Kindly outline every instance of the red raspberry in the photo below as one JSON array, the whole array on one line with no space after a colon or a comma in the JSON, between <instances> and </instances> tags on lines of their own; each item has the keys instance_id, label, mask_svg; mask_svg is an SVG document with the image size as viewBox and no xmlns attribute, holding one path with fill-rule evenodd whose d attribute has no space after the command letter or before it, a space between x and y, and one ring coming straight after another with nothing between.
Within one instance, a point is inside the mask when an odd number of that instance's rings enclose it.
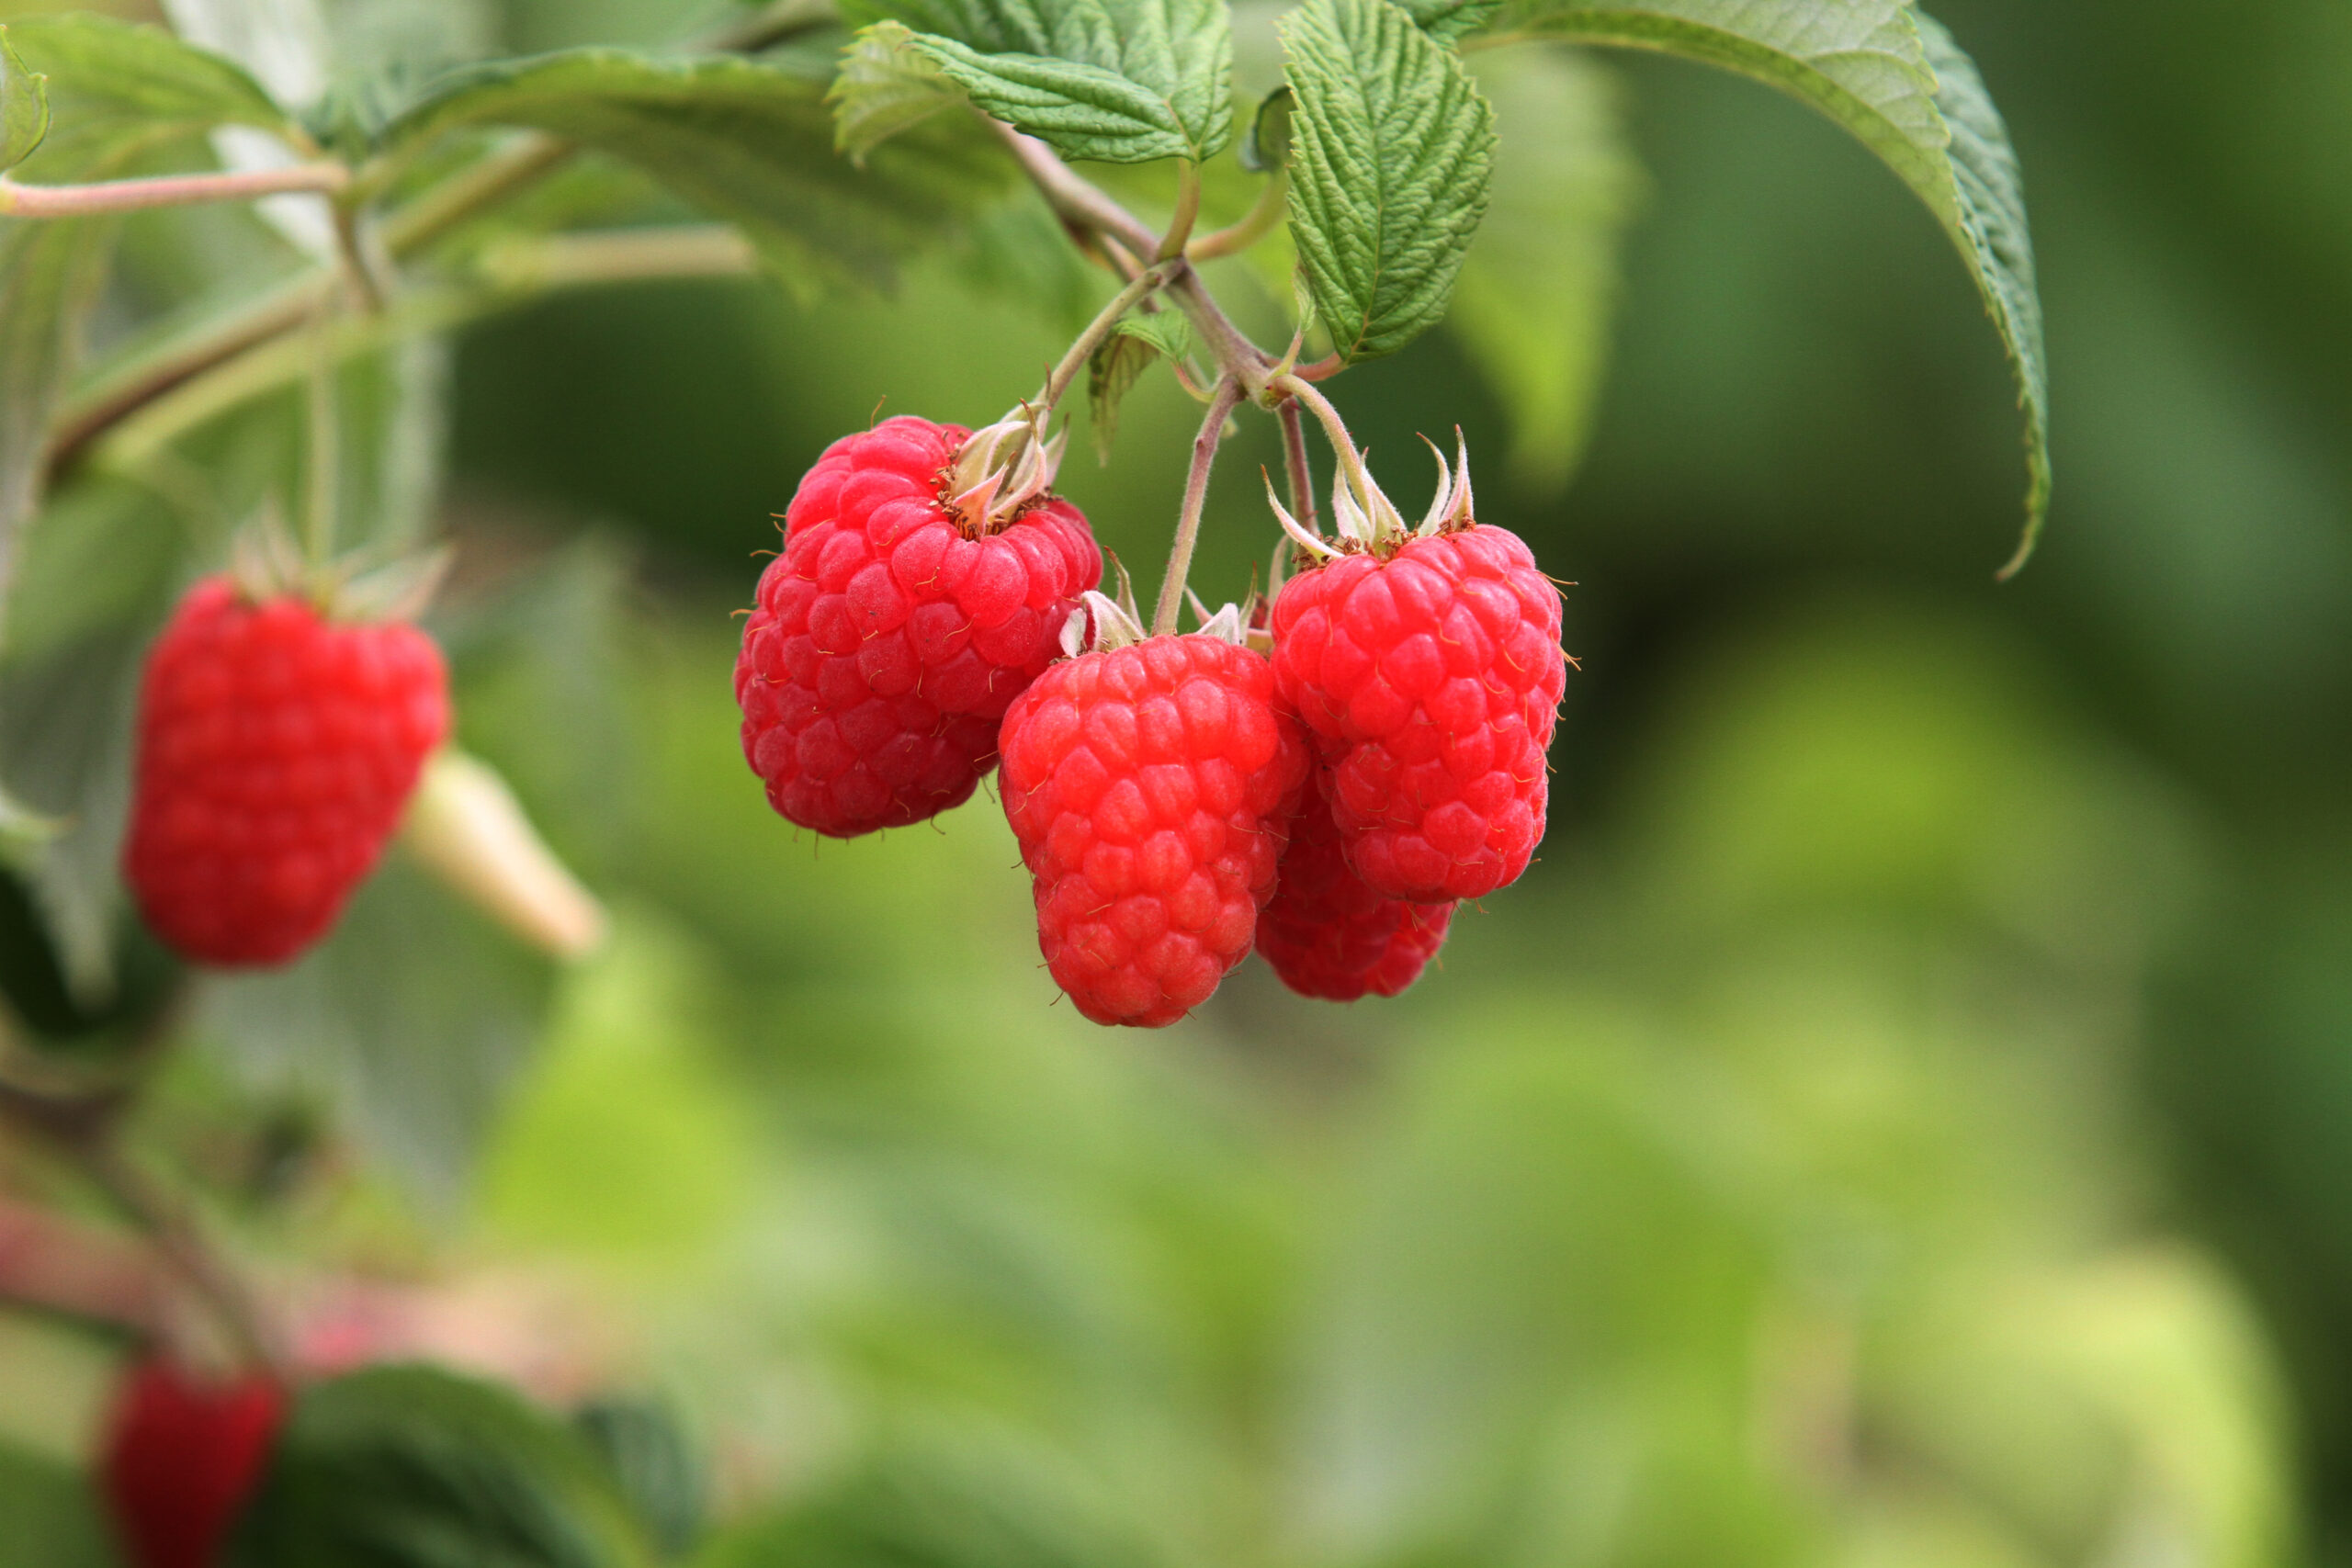
<instances>
[{"instance_id":1,"label":"red raspberry","mask_svg":"<svg viewBox=\"0 0 2352 1568\"><path fill-rule=\"evenodd\" d=\"M212 1568L246 1503L257 1490L286 1408L285 1393L269 1379L254 1376L218 1385L206 1383L161 1358L147 1359L134 1369L119 1393L102 1453L101 1483L128 1556L138 1568Z\"/></svg>"},{"instance_id":2,"label":"red raspberry","mask_svg":"<svg viewBox=\"0 0 2352 1568\"><path fill-rule=\"evenodd\" d=\"M448 729L446 669L435 644L409 624L332 624L308 600L287 594L252 603L224 576L200 581L183 600L148 658L139 705L136 784L123 870L150 927L187 959L220 965L272 964L290 959L325 934L395 828L424 761Z\"/></svg>"},{"instance_id":3,"label":"red raspberry","mask_svg":"<svg viewBox=\"0 0 2352 1568\"><path fill-rule=\"evenodd\" d=\"M1277 890L1259 919L1255 946L1286 986L1302 995L1340 1001L1354 1000L1368 993L1392 998L1410 987L1442 945L1456 907L1453 902L1419 903L1385 897L1373 889L1347 864L1342 840L1318 781L1309 784L1281 863Z\"/></svg>"},{"instance_id":4,"label":"red raspberry","mask_svg":"<svg viewBox=\"0 0 2352 1568\"><path fill-rule=\"evenodd\" d=\"M1034 878L1041 947L1054 976L1085 1016L1098 1022L1158 1027L1175 1022L1204 999L1250 950L1260 910L1272 892L1288 822L1309 761L1296 725L1273 705L1272 671L1263 658L1223 639L1198 634L1153 637L1135 645L1085 654L1050 667L1009 709L1002 727L1003 804Z\"/></svg>"},{"instance_id":5,"label":"red raspberry","mask_svg":"<svg viewBox=\"0 0 2352 1568\"><path fill-rule=\"evenodd\" d=\"M1407 540L1389 553L1348 553L1306 570L1284 583L1272 614L1277 687L1315 737L1328 764L1332 809L1351 864L1372 888L1388 897L1426 901L1479 897L1517 879L1543 835L1547 790L1545 756L1566 681L1558 595L1523 542L1504 528L1478 525Z\"/></svg>"},{"instance_id":6,"label":"red raspberry","mask_svg":"<svg viewBox=\"0 0 2352 1568\"><path fill-rule=\"evenodd\" d=\"M973 527L948 503L945 473L970 432L904 415L833 444L804 479L787 510L786 548L763 572L734 675L744 751L775 810L796 823L838 838L919 821L963 802L994 761L1000 719L1010 703L1060 651L1058 637L1080 595L1101 580L1101 557L1083 515L1067 502L1049 496L1002 522Z\"/></svg>"}]
</instances>

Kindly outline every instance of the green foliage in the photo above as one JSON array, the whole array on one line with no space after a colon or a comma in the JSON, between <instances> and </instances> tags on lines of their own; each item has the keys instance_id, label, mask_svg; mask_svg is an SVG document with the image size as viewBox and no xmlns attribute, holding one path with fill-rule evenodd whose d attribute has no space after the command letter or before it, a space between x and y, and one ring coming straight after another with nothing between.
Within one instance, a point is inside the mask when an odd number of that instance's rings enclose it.
<instances>
[{"instance_id":1,"label":"green foliage","mask_svg":"<svg viewBox=\"0 0 2352 1568\"><path fill-rule=\"evenodd\" d=\"M1007 166L961 124L916 128L871 151L862 170L836 153L824 78L797 64L718 58L667 62L612 50L585 50L474 69L448 79L385 129L384 143L394 153L415 152L435 136L467 128L513 125L543 130L634 164L683 198L743 227L781 280L797 288L888 280L902 254L937 241L944 227L1005 186Z\"/></svg>"},{"instance_id":2,"label":"green foliage","mask_svg":"<svg viewBox=\"0 0 2352 1568\"><path fill-rule=\"evenodd\" d=\"M652 1558L602 1461L579 1435L501 1389L424 1366L373 1368L302 1389L280 1436L262 1490L241 1519L226 1558L230 1568L305 1568L334 1562L357 1568L639 1568Z\"/></svg>"},{"instance_id":3,"label":"green foliage","mask_svg":"<svg viewBox=\"0 0 2352 1568\"><path fill-rule=\"evenodd\" d=\"M2018 165L2004 126L1973 63L1941 27L1906 0L1864 0L1831 7L1783 0L1759 6L1746 0L1660 0L1634 6L1597 0L1518 0L1505 26L1507 35L1657 50L1711 62L1776 86L1826 114L1869 146L1928 205L1957 246L1992 315L2016 371L2024 415L2030 479L2024 536L2007 570L2014 571L2031 551L2046 513L2050 483L2046 370L2039 299Z\"/></svg>"},{"instance_id":4,"label":"green foliage","mask_svg":"<svg viewBox=\"0 0 2352 1568\"><path fill-rule=\"evenodd\" d=\"M222 125L243 125L289 134L293 124L252 79L230 62L187 46L162 31L85 15L16 22L6 39L10 83L22 86L19 51L48 75L49 134L35 152L20 144L22 96L12 88L6 107L10 144L31 153L22 171L28 179L47 183L90 181L119 175L144 153ZM99 297L119 220L98 218L40 221L0 218L0 644L4 644L17 535L39 502L48 451L50 419L74 372L84 325Z\"/></svg>"},{"instance_id":5,"label":"green foliage","mask_svg":"<svg viewBox=\"0 0 2352 1568\"><path fill-rule=\"evenodd\" d=\"M28 72L9 39L6 27L0 25L0 174L17 165L36 149L48 132L49 111L45 90L45 78Z\"/></svg>"},{"instance_id":6,"label":"green foliage","mask_svg":"<svg viewBox=\"0 0 2352 1568\"><path fill-rule=\"evenodd\" d=\"M587 1444L606 1465L621 1495L662 1553L673 1560L689 1552L703 1535L707 1509L708 1479L700 1458L668 1404L656 1400L607 1397L594 1400L576 1413L573 1423Z\"/></svg>"},{"instance_id":7,"label":"green foliage","mask_svg":"<svg viewBox=\"0 0 2352 1568\"><path fill-rule=\"evenodd\" d=\"M86 1475L59 1462L0 1445L0 1517L7 1526L0 1534L0 1568L116 1568L119 1562Z\"/></svg>"},{"instance_id":8,"label":"green foliage","mask_svg":"<svg viewBox=\"0 0 2352 1568\"><path fill-rule=\"evenodd\" d=\"M1396 0L1419 26L1441 42L1454 42L1487 26L1500 10L1504 0Z\"/></svg>"},{"instance_id":9,"label":"green foliage","mask_svg":"<svg viewBox=\"0 0 2352 1568\"><path fill-rule=\"evenodd\" d=\"M1180 312L1164 310L1126 316L1090 358L1088 390L1091 429L1099 458L1107 465L1116 434L1120 403L1148 368L1161 356L1182 362L1193 351L1189 323Z\"/></svg>"},{"instance_id":10,"label":"green foliage","mask_svg":"<svg viewBox=\"0 0 2352 1568\"><path fill-rule=\"evenodd\" d=\"M859 164L879 142L966 100L956 85L914 45L914 35L901 23L886 19L861 29L842 55L839 72L826 97L835 110L837 148Z\"/></svg>"},{"instance_id":11,"label":"green foliage","mask_svg":"<svg viewBox=\"0 0 2352 1568\"><path fill-rule=\"evenodd\" d=\"M1476 243L1464 262L1447 321L1492 389L1510 423L1510 465L1520 479L1541 491L1565 484L1581 453L1605 365L1617 289L1619 244L1644 183L1625 138L1618 84L1591 60L1567 51L1521 51L1484 52L1476 60L1478 87L1494 106L1498 137L1491 198Z\"/></svg>"},{"instance_id":12,"label":"green foliage","mask_svg":"<svg viewBox=\"0 0 2352 1568\"><path fill-rule=\"evenodd\" d=\"M1041 6L994 0L863 0L860 7L915 28L910 44L967 90L986 111L1047 141L1065 157L1129 164L1180 156L1202 163L1225 148L1231 134L1231 44L1229 15L1222 0L1052 0Z\"/></svg>"},{"instance_id":13,"label":"green foliage","mask_svg":"<svg viewBox=\"0 0 2352 1568\"><path fill-rule=\"evenodd\" d=\"M1457 57L1415 26L1407 12L1385 0L1310 0L1281 24L1287 51L1294 145L1290 223L1317 310L1340 355L1351 363L1394 352L1442 318L1487 202L1495 147L1492 113Z\"/></svg>"}]
</instances>

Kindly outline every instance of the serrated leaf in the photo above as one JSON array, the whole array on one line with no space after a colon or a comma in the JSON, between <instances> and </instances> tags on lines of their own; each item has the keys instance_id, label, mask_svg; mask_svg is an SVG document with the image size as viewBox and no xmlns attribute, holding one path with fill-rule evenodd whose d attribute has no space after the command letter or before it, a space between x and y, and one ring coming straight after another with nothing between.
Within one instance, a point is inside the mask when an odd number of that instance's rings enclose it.
<instances>
[{"instance_id":1,"label":"serrated leaf","mask_svg":"<svg viewBox=\"0 0 2352 1568\"><path fill-rule=\"evenodd\" d=\"M375 1568L456 1568L459 1563L514 1568L639 1568L652 1559L604 1468L580 1436L504 1389L422 1365L371 1368L302 1389L278 1438L264 1486L242 1517L224 1558L228 1568L312 1568L328 1563L368 1564Z\"/></svg>"},{"instance_id":2,"label":"serrated leaf","mask_svg":"<svg viewBox=\"0 0 2352 1568\"><path fill-rule=\"evenodd\" d=\"M242 125L298 138L303 135L295 120L252 76L229 60L184 42L160 28L83 14L28 18L10 24L9 38L32 66L46 73L51 122L34 177L54 182L101 177L88 164L119 160L127 141L142 149L224 126Z\"/></svg>"},{"instance_id":3,"label":"serrated leaf","mask_svg":"<svg viewBox=\"0 0 2352 1568\"><path fill-rule=\"evenodd\" d=\"M1395 351L1442 317L1459 268L1487 202L1495 141L1491 113L1456 55L1416 27L1408 14L1387 0L1311 0L1280 24L1287 52L1286 77L1295 93L1290 225L1316 307L1341 356L1351 363Z\"/></svg>"},{"instance_id":4,"label":"serrated leaf","mask_svg":"<svg viewBox=\"0 0 2352 1568\"><path fill-rule=\"evenodd\" d=\"M1121 401L1147 369L1162 355L1180 360L1191 352L1193 342L1188 323L1181 313L1170 310L1149 315L1131 315L1122 320L1089 359L1090 426L1099 459L1107 464L1115 437Z\"/></svg>"},{"instance_id":5,"label":"serrated leaf","mask_svg":"<svg viewBox=\"0 0 2352 1568\"><path fill-rule=\"evenodd\" d=\"M49 118L44 77L28 71L8 38L6 26L0 26L0 174L15 167L37 148L47 133Z\"/></svg>"},{"instance_id":6,"label":"serrated leaf","mask_svg":"<svg viewBox=\"0 0 2352 1568\"><path fill-rule=\"evenodd\" d=\"M826 80L798 63L723 58L661 61L624 51L576 51L475 69L449 78L386 129L383 143L395 153L414 150L433 136L470 127L514 126L541 130L629 162L693 204L740 224L785 281L805 288L815 282L871 285L891 279L899 255L933 243L963 214L1010 182L1010 164L971 128L949 119L918 127L875 149L862 171L836 153Z\"/></svg>"},{"instance_id":7,"label":"serrated leaf","mask_svg":"<svg viewBox=\"0 0 2352 1568\"><path fill-rule=\"evenodd\" d=\"M1130 163L1181 156L1202 163L1225 148L1232 133L1230 19L1224 0L1050 0L1040 6L1015 0L867 0L859 9L914 28L922 48L989 113L1047 141L1065 157Z\"/></svg>"},{"instance_id":8,"label":"serrated leaf","mask_svg":"<svg viewBox=\"0 0 2352 1568\"><path fill-rule=\"evenodd\" d=\"M1523 483L1552 490L1566 482L1582 449L1606 354L1622 231L1636 202L1642 177L1625 140L1615 82L1588 56L1569 50L1483 53L1476 57L1478 84L1494 107L1500 138L1490 204L1476 243L1461 271L1448 323L1499 400L1510 424L1510 464Z\"/></svg>"},{"instance_id":9,"label":"serrated leaf","mask_svg":"<svg viewBox=\"0 0 2352 1568\"><path fill-rule=\"evenodd\" d=\"M1412 17L1416 24L1441 42L1453 43L1487 26L1502 8L1503 0L1393 0Z\"/></svg>"},{"instance_id":10,"label":"serrated leaf","mask_svg":"<svg viewBox=\"0 0 2352 1568\"><path fill-rule=\"evenodd\" d=\"M861 30L842 53L841 70L826 96L834 112L836 148L862 166L867 154L884 141L967 100L962 91L913 43L914 34L899 22L885 20Z\"/></svg>"},{"instance_id":11,"label":"serrated leaf","mask_svg":"<svg viewBox=\"0 0 2352 1568\"><path fill-rule=\"evenodd\" d=\"M1252 173L1270 173L1286 166L1292 149L1291 116L1294 95L1287 85L1268 94L1251 118L1237 153L1242 165Z\"/></svg>"},{"instance_id":12,"label":"serrated leaf","mask_svg":"<svg viewBox=\"0 0 2352 1568\"><path fill-rule=\"evenodd\" d=\"M2026 423L2029 477L2024 537L2004 575L2021 565L2033 547L2046 513L2050 487L2046 368L2038 292L2017 161L2004 126L1974 66L1941 27L1905 0L1848 0L1831 6L1814 0L1646 0L1637 5L1519 0L1506 27L1507 36L1553 38L1662 51L1716 64L1777 86L1828 115L1874 151L1933 211L1962 255L1998 329L2017 376Z\"/></svg>"}]
</instances>

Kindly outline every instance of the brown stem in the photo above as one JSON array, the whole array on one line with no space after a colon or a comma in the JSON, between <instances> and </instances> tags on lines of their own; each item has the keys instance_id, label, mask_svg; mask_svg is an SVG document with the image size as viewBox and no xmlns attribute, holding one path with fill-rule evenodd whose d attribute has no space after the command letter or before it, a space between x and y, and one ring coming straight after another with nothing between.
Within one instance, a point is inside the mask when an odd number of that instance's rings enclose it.
<instances>
[{"instance_id":1,"label":"brown stem","mask_svg":"<svg viewBox=\"0 0 2352 1568\"><path fill-rule=\"evenodd\" d=\"M1183 601L1190 563L1195 547L1212 468L1227 418L1245 394L1238 379L1229 375L1221 379L1193 448L1193 456L1171 552L1155 609L1151 630L1153 636L1170 636L1176 631Z\"/></svg>"},{"instance_id":2,"label":"brown stem","mask_svg":"<svg viewBox=\"0 0 2352 1568\"><path fill-rule=\"evenodd\" d=\"M31 1204L0 1196L0 1301L151 1337L162 1331L166 1319L166 1291L152 1248L85 1227Z\"/></svg>"},{"instance_id":3,"label":"brown stem","mask_svg":"<svg viewBox=\"0 0 2352 1568\"><path fill-rule=\"evenodd\" d=\"M132 211L153 208L248 199L298 191L334 195L351 185L351 171L341 163L315 163L272 169L164 176L58 186L22 185L0 176L0 214L27 219L57 219Z\"/></svg>"},{"instance_id":4,"label":"brown stem","mask_svg":"<svg viewBox=\"0 0 2352 1568\"><path fill-rule=\"evenodd\" d=\"M1285 398L1276 412L1283 433L1286 471L1292 497L1293 514L1311 533L1319 533L1311 468L1297 400Z\"/></svg>"},{"instance_id":5,"label":"brown stem","mask_svg":"<svg viewBox=\"0 0 2352 1568\"><path fill-rule=\"evenodd\" d=\"M1040 411L1049 412L1057 404L1098 347L1108 338L1129 310L1160 286L1164 276L1159 267L1144 270L1121 289L1082 331L1050 372L1035 403Z\"/></svg>"}]
</instances>

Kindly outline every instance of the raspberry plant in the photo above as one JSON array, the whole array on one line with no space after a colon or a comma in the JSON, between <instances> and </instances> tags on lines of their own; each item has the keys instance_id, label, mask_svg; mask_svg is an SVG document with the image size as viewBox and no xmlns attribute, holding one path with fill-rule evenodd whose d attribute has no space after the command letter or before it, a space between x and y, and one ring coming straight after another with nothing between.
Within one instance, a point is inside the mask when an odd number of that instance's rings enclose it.
<instances>
[{"instance_id":1,"label":"raspberry plant","mask_svg":"<svg viewBox=\"0 0 2352 1568\"><path fill-rule=\"evenodd\" d=\"M1257 944L1293 989L1340 1001L1411 986L1469 901L1509 886L1538 850L1564 662L1557 592L1521 540L1476 517L1465 441L1418 525L1386 497L1329 389L1449 318L1506 401L1518 472L1565 472L1578 432L1611 222L1608 151L1510 141L1513 123L1589 121L1595 78L1570 45L1662 51L1747 74L1811 104L1855 135L1930 208L1978 287L2018 373L2030 474L2019 566L2041 527L2049 487L2041 325L2017 165L1983 81L1943 28L1904 0L1304 0L1266 41L1238 39L1225 0L781 0L668 50L480 59L463 28L277 34L268 8L175 0L175 32L83 15L17 21L0 35L0 849L21 925L0 1032L0 1109L146 1231L180 1313L128 1315L160 1348L130 1382L109 1489L135 1561L637 1562L684 1551L693 1524L661 1425L561 1424L492 1387L413 1371L337 1376L122 1147L126 1111L220 968L292 961L328 935L399 822L404 855L526 941L561 957L594 946L603 916L488 768L447 745L441 660L413 620L436 574L431 422L435 345L468 322L562 288L758 270L803 297L887 282L910 257L982 249L1018 305L1074 266L1103 304L1018 407L937 409L844 435L807 475L744 626L735 681L745 756L784 818L831 837L917 823L966 800L990 771L1035 882L1040 943L1051 974L1090 1019L1159 1026L1182 1018ZM1127 390L1162 370L1204 407L1150 615L1100 592L1104 566L1084 516L1054 491L1079 383L1105 461ZM1188 579L1219 446L1238 420L1276 421L1286 461L1259 533L1274 556L1265 581L1209 584L1230 606L1208 613ZM458 957L424 919L367 960L387 998ZM126 235L183 257L175 287L116 264ZM127 589L76 592L90 551L133 552ZM174 1471L172 1443L209 1449L215 1471ZM1318 498L1309 425L1329 449L1329 491ZM396 1004L351 1025L399 1033Z\"/></svg>"}]
</instances>

